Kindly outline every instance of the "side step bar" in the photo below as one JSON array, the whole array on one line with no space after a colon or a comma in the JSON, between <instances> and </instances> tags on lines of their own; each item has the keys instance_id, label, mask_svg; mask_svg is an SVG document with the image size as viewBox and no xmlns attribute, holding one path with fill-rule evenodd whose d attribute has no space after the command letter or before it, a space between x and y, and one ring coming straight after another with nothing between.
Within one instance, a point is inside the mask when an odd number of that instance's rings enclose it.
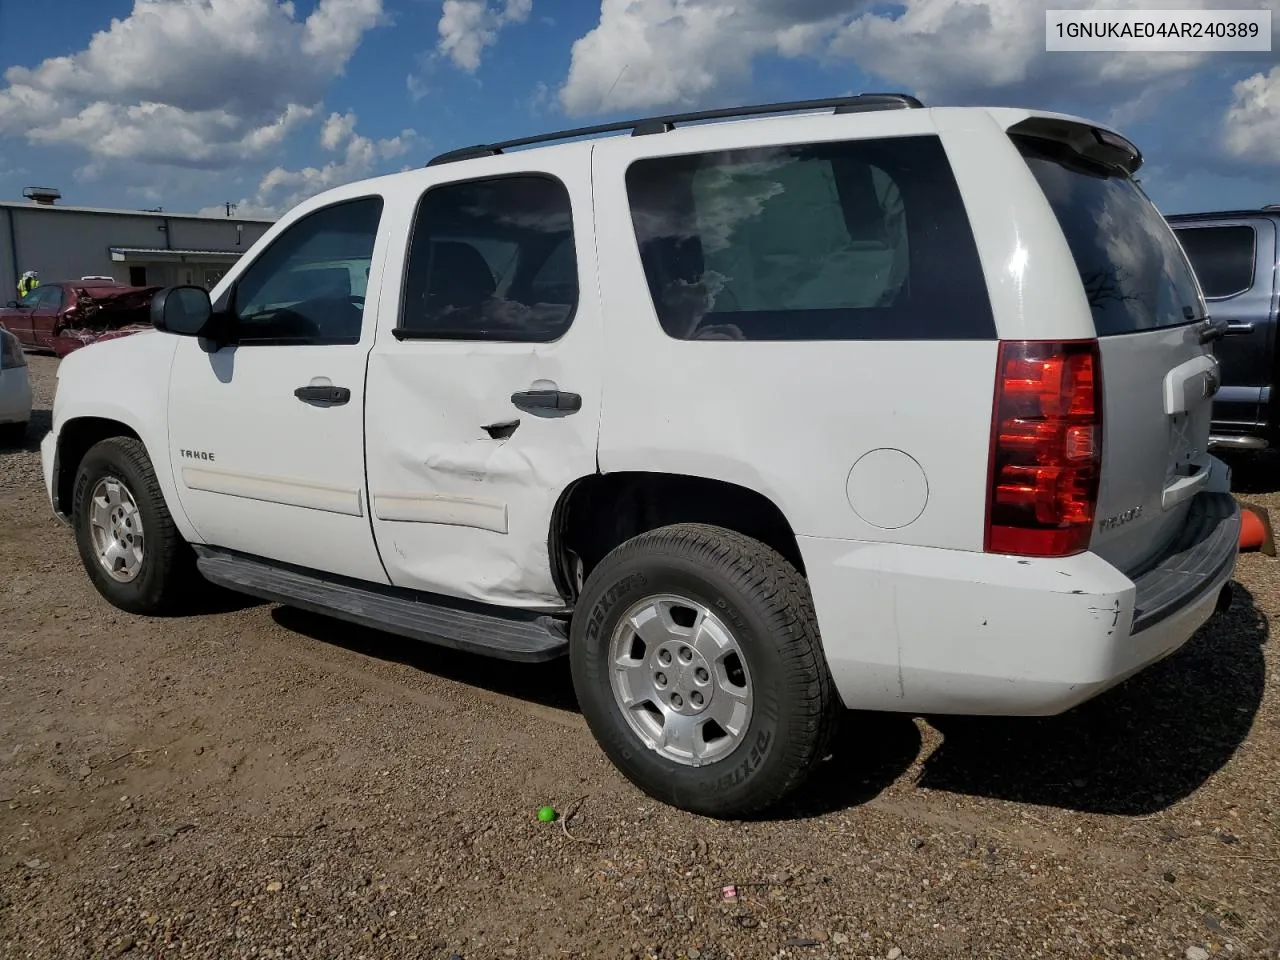
<instances>
[{"instance_id":1,"label":"side step bar","mask_svg":"<svg viewBox=\"0 0 1280 960\"><path fill-rule=\"evenodd\" d=\"M559 618L524 611L496 608L389 587L369 584L256 558L225 550L196 545L197 567L206 579L227 589L412 639L510 661L543 663L567 654L567 627Z\"/></svg>"}]
</instances>

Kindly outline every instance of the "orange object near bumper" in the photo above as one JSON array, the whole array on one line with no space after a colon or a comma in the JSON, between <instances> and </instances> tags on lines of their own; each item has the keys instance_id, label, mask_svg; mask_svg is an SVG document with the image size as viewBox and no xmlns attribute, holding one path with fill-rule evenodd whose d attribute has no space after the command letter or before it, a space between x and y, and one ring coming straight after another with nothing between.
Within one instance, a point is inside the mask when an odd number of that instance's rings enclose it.
<instances>
[{"instance_id":1,"label":"orange object near bumper","mask_svg":"<svg viewBox=\"0 0 1280 960\"><path fill-rule=\"evenodd\" d=\"M1241 523L1239 541L1239 551L1259 550L1273 557L1277 554L1268 512L1265 508L1250 504L1241 503Z\"/></svg>"}]
</instances>

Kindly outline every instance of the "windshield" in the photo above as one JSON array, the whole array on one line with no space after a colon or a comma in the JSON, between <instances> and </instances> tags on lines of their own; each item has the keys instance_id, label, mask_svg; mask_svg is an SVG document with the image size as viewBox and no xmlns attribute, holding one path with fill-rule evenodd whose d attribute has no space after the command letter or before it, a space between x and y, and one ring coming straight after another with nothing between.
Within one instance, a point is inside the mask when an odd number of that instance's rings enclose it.
<instances>
[{"instance_id":1,"label":"windshield","mask_svg":"<svg viewBox=\"0 0 1280 960\"><path fill-rule=\"evenodd\" d=\"M1171 228L1136 183L1127 174L1089 161L1060 143L1030 137L1013 138L1054 211L1075 260L1092 311L1097 335L1110 336L1168 327L1203 319L1206 311L1193 273Z\"/></svg>"}]
</instances>

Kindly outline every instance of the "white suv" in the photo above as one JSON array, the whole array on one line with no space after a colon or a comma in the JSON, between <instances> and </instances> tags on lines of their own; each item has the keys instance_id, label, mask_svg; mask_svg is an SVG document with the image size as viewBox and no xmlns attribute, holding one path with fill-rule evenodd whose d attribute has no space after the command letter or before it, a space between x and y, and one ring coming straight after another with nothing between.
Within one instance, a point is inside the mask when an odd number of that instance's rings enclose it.
<instances>
[{"instance_id":1,"label":"white suv","mask_svg":"<svg viewBox=\"0 0 1280 960\"><path fill-rule=\"evenodd\" d=\"M182 606L196 573L221 586L412 637L518 661L568 657L582 711L604 751L643 790L678 807L715 816L759 815L793 791L822 758L842 707L930 714L1057 714L1179 648L1229 597L1240 523L1225 466L1205 450L1218 371L1211 344L1220 335L1174 234L1131 177L1142 157L1121 135L1081 119L1020 109L924 108L910 96L871 95L637 121L452 152L421 169L339 187L302 204L273 226L213 290L173 287L154 300L155 330L74 353L63 361L43 466L54 510L71 521L88 575L113 605L146 615ZM365 284L298 285L296 276L337 262Z\"/></svg>"}]
</instances>

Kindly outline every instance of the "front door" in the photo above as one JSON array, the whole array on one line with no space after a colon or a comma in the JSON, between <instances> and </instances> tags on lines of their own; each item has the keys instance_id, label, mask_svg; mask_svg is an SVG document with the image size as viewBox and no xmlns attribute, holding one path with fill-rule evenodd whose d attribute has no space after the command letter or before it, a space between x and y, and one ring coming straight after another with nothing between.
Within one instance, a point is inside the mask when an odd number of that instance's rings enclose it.
<instances>
[{"instance_id":1,"label":"front door","mask_svg":"<svg viewBox=\"0 0 1280 960\"><path fill-rule=\"evenodd\" d=\"M588 151L541 158L531 168L518 154L485 162L501 172L487 178L449 183L450 165L433 168L436 185L408 190L387 205L400 218L381 296L379 332L370 357L367 429L368 476L374 531L391 581L399 586L527 609L553 609L563 604L551 574L548 539L555 504L571 482L594 472L602 379L599 354L601 336Z\"/></svg>"},{"instance_id":2,"label":"front door","mask_svg":"<svg viewBox=\"0 0 1280 960\"><path fill-rule=\"evenodd\" d=\"M179 342L170 383L170 444L182 507L205 543L366 581L387 582L370 531L364 487L363 426L366 360L376 327L377 302L340 285L314 286L314 274L326 264L357 261L370 270L369 290L377 290L386 241L378 238L384 197L364 195L315 209L292 219L219 296L214 310L228 312L235 343L212 352L209 343L186 337Z\"/></svg>"},{"instance_id":3,"label":"front door","mask_svg":"<svg viewBox=\"0 0 1280 960\"><path fill-rule=\"evenodd\" d=\"M21 343L27 346L34 346L35 342L33 338L32 315L37 306L43 291L40 287L15 302L13 306L5 309L0 318L6 328L18 338Z\"/></svg>"},{"instance_id":4,"label":"front door","mask_svg":"<svg viewBox=\"0 0 1280 960\"><path fill-rule=\"evenodd\" d=\"M1275 328L1272 309L1273 277L1277 260L1276 231L1271 220L1264 218L1222 219L1206 225L1178 226L1176 232L1198 277L1211 317L1229 322L1229 335L1214 344L1213 350L1221 365L1222 386L1213 404L1213 418L1217 429L1247 430L1265 422L1269 398L1278 386L1274 382Z\"/></svg>"},{"instance_id":5,"label":"front door","mask_svg":"<svg viewBox=\"0 0 1280 960\"><path fill-rule=\"evenodd\" d=\"M37 297L36 305L30 316L33 344L43 348L51 348L55 329L61 312L66 303L67 296L62 287L58 286L41 287L36 291Z\"/></svg>"}]
</instances>

